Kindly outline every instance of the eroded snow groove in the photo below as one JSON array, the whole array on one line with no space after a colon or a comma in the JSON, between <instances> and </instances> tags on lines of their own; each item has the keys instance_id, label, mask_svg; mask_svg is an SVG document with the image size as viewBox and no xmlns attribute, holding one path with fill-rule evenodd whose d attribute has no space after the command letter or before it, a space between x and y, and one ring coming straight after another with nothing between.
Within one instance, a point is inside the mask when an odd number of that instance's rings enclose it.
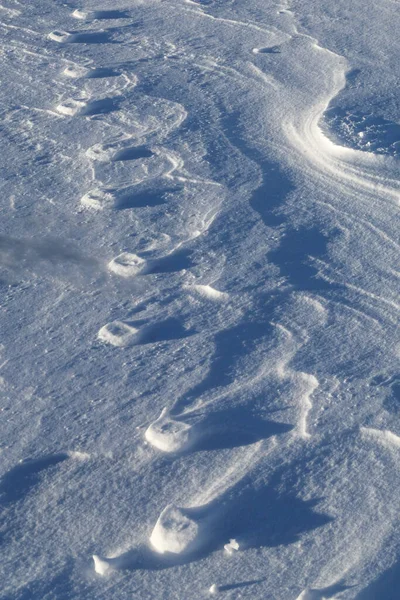
<instances>
[{"instance_id":1,"label":"eroded snow groove","mask_svg":"<svg viewBox=\"0 0 400 600\"><path fill-rule=\"evenodd\" d=\"M115 600L175 598L189 600L215 595L267 600L340 598L344 600L397 600L400 426L398 221L399 199L400 105L398 97L400 12L394 0L280 0L148 0L63 2L0 0L1 141L1 291L0 332L1 448L0 499L2 519L0 575L4 597Z\"/></svg>"}]
</instances>

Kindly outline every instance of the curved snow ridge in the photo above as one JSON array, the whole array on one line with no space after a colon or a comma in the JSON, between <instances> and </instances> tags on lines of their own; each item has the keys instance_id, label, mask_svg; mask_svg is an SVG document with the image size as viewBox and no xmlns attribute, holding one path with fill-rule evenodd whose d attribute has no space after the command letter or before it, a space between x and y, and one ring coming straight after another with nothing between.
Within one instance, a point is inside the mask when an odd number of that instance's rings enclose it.
<instances>
[{"instance_id":1,"label":"curved snow ridge","mask_svg":"<svg viewBox=\"0 0 400 600\"><path fill-rule=\"evenodd\" d=\"M202 9L181 8L182 11L196 15L202 17L207 18L215 22L220 23L233 27L237 27L259 32L263 34L281 38L283 33L275 27L271 25L269 28L261 26L251 21L244 21L221 17L217 17L210 14L206 12ZM192 1L185 0L186 3L191 4L199 4Z\"/></svg>"},{"instance_id":2,"label":"curved snow ridge","mask_svg":"<svg viewBox=\"0 0 400 600\"><path fill-rule=\"evenodd\" d=\"M373 428L361 427L360 430L362 436L378 442L387 448L391 449L400 448L400 437L389 430L381 430Z\"/></svg>"},{"instance_id":3,"label":"curved snow ridge","mask_svg":"<svg viewBox=\"0 0 400 600\"><path fill-rule=\"evenodd\" d=\"M395 176L386 178L381 175L383 160L390 161L385 157L379 157L375 155L337 145L324 134L319 124L330 103L346 85L346 75L348 68L343 58L326 49L320 47L317 41L313 40L311 46L315 50L328 56L331 70L331 90L325 93L321 99L308 110L298 111L289 115L283 120L282 127L288 142L319 172L322 179L333 179L336 185L346 192L358 196L367 194L374 199L378 195L385 197L396 205L400 204L400 185ZM393 163L393 174L397 166ZM392 164L386 161L385 165Z\"/></svg>"},{"instance_id":4,"label":"curved snow ridge","mask_svg":"<svg viewBox=\"0 0 400 600\"><path fill-rule=\"evenodd\" d=\"M283 380L288 379L294 381L298 396L299 414L297 426L297 434L306 441L312 437L308 430L308 417L313 407L312 396L319 386L319 381L314 375L299 371L296 371L290 368L290 364L297 352L307 341L299 342L295 341L294 334L281 324L276 324L277 329L282 332L289 346L284 356L278 362L276 366L277 376Z\"/></svg>"},{"instance_id":5,"label":"curved snow ridge","mask_svg":"<svg viewBox=\"0 0 400 600\"><path fill-rule=\"evenodd\" d=\"M229 300L229 294L225 292L220 291L210 285L193 284L189 285L185 285L184 288L189 292L193 292L204 298L214 301L219 302L223 302Z\"/></svg>"}]
</instances>

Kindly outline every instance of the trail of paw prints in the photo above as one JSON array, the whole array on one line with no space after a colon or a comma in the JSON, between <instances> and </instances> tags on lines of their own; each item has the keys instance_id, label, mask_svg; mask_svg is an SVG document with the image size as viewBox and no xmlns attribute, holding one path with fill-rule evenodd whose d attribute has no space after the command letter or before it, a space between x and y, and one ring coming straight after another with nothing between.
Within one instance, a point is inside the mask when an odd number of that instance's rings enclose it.
<instances>
[{"instance_id":1,"label":"trail of paw prints","mask_svg":"<svg viewBox=\"0 0 400 600\"><path fill-rule=\"evenodd\" d=\"M173 193L175 188L164 186L156 191L143 187L151 181L161 181L218 186L215 182L194 178L186 172L182 158L175 152L149 143L150 138L166 137L172 129L178 128L186 117L186 111L181 106L151 99L126 120L122 118L124 103L123 94L99 98L93 98L94 79L97 90L107 78L119 78L118 69L112 72L85 66L72 64L64 69L64 76L85 84L85 90L79 95L62 100L56 107L57 112L66 117L104 117L108 127L118 128L123 120L125 125L114 139L96 144L86 151L86 156L93 164L94 182L97 186L85 192L81 199L81 206L94 210L117 210L156 206L165 202L167 195ZM121 349L136 345L147 344L180 339L190 336L193 332L185 328L179 319L171 318L161 321L151 322L113 321L101 327L97 335L100 342ZM163 549L163 538L176 538L170 542L178 554L185 555L197 546L198 537L195 520L185 519L184 509L165 509L156 523L150 542L156 555L171 552L171 548ZM170 272L188 263L187 255L177 246L169 255L146 260L133 253L122 253L110 262L109 270L120 277L134 277L140 274ZM103 43L110 41L109 32L103 31L89 32L54 32L49 36L51 40L64 44ZM183 523L195 530L193 544L180 539L174 531L168 532L167 521L172 518L173 510L179 529ZM192 285L192 292L217 302L226 299L226 295L210 285ZM194 230L188 237L193 238L204 232L215 218L215 211L208 208L199 219ZM129 180L135 184L127 186L119 186L115 176L127 166L129 167ZM106 574L110 568L110 561L94 556L95 570L100 574ZM161 119L154 118L154 107L167 108ZM79 19L87 19L89 15L76 10L74 16ZM167 421L158 421L158 426L163 427ZM151 427L147 432L147 439L153 439L150 433ZM93 13L92 18L108 18L97 15ZM149 112L149 102L153 108ZM157 427L153 425L153 434Z\"/></svg>"},{"instance_id":2,"label":"trail of paw prints","mask_svg":"<svg viewBox=\"0 0 400 600\"><path fill-rule=\"evenodd\" d=\"M185 169L184 161L177 152L148 143L164 138L186 119L187 113L181 105L160 99L141 97L132 111L129 105L128 91L136 85L136 78L119 72L117 68L110 71L110 67L99 67L70 64L64 69L63 76L84 82L84 90L58 103L56 110L61 116L72 117L101 118L106 127L116 130L117 135L86 150L86 157L90 160L92 177L95 186L84 193L81 198L81 207L98 210L134 208L156 206L165 203L165 196L174 192L174 188L163 185L161 190L154 190L152 182L158 178L170 181L175 185L195 185L220 186L215 182L191 176ZM117 11L77 11L72 15L80 20L123 18L127 16ZM189 219L190 239L204 232L208 226L208 217L192 215ZM50 38L61 43L74 43L85 42L85 33L72 33L62 37L52 31ZM110 95L100 98L93 96L93 84L99 90L105 80ZM111 79L119 80L110 86L107 81ZM153 189L143 189L146 184L150 184ZM125 79L125 85L120 86L121 77ZM129 181L131 186L124 185Z\"/></svg>"},{"instance_id":3,"label":"trail of paw prints","mask_svg":"<svg viewBox=\"0 0 400 600\"><path fill-rule=\"evenodd\" d=\"M119 41L112 33L118 33L122 26L112 29L112 28L96 30L95 29L71 31L59 30L52 31L48 35L49 39L60 44L81 44L117 43ZM129 12L121 10L87 10L76 9L71 13L71 17L79 21L84 21L89 23L107 21L119 21L122 19L131 19L132 15Z\"/></svg>"}]
</instances>

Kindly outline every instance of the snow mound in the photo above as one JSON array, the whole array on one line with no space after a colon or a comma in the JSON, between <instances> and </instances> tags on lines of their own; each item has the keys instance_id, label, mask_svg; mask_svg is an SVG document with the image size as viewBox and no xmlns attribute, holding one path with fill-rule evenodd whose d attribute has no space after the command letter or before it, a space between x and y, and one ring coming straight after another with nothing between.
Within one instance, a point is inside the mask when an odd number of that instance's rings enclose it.
<instances>
[{"instance_id":1,"label":"snow mound","mask_svg":"<svg viewBox=\"0 0 400 600\"><path fill-rule=\"evenodd\" d=\"M54 31L48 34L48 38L53 41L55 41L59 43L65 43L71 41L72 35L68 32L60 30L61 31Z\"/></svg>"},{"instance_id":2,"label":"snow mound","mask_svg":"<svg viewBox=\"0 0 400 600\"><path fill-rule=\"evenodd\" d=\"M400 437L389 430L380 430L373 428L361 427L361 434L384 445L384 446L391 447L389 446L400 448Z\"/></svg>"},{"instance_id":3,"label":"snow mound","mask_svg":"<svg viewBox=\"0 0 400 600\"><path fill-rule=\"evenodd\" d=\"M87 149L86 156L92 160L95 160L101 162L107 162L111 160L115 154L118 149L116 145L112 144L104 144L98 143Z\"/></svg>"},{"instance_id":4,"label":"snow mound","mask_svg":"<svg viewBox=\"0 0 400 600\"><path fill-rule=\"evenodd\" d=\"M183 422L171 419L167 408L164 408L159 418L149 426L145 433L145 437L148 442L156 448L167 453L184 451L194 442L193 427Z\"/></svg>"},{"instance_id":5,"label":"snow mound","mask_svg":"<svg viewBox=\"0 0 400 600\"><path fill-rule=\"evenodd\" d=\"M98 339L106 343L119 347L124 347L128 345L133 341L138 330L132 327L125 323L118 321L114 321L105 325L99 330L98 335Z\"/></svg>"},{"instance_id":6,"label":"snow mound","mask_svg":"<svg viewBox=\"0 0 400 600\"><path fill-rule=\"evenodd\" d=\"M209 592L211 595L215 595L219 593L219 587L215 584L214 584L209 588Z\"/></svg>"},{"instance_id":7,"label":"snow mound","mask_svg":"<svg viewBox=\"0 0 400 600\"><path fill-rule=\"evenodd\" d=\"M216 289L209 285L193 285L188 289L192 290L201 296L208 299L216 301L223 301L228 299L229 295Z\"/></svg>"},{"instance_id":8,"label":"snow mound","mask_svg":"<svg viewBox=\"0 0 400 600\"><path fill-rule=\"evenodd\" d=\"M85 101L71 99L67 99L61 103L55 108L60 113L67 116L73 116L80 113L85 109L86 105Z\"/></svg>"},{"instance_id":9,"label":"snow mound","mask_svg":"<svg viewBox=\"0 0 400 600\"><path fill-rule=\"evenodd\" d=\"M80 78L85 77L89 73L89 69L86 68L78 65L68 65L63 71L63 75L64 75L71 78Z\"/></svg>"},{"instance_id":10,"label":"snow mound","mask_svg":"<svg viewBox=\"0 0 400 600\"><path fill-rule=\"evenodd\" d=\"M83 20L88 18L89 17L89 13L88 12L77 9L72 12L72 17L78 19Z\"/></svg>"},{"instance_id":11,"label":"snow mound","mask_svg":"<svg viewBox=\"0 0 400 600\"><path fill-rule=\"evenodd\" d=\"M126 252L119 255L110 261L108 265L109 270L118 275L125 277L133 277L137 275L143 268L145 264L145 260L144 260L135 254Z\"/></svg>"},{"instance_id":12,"label":"snow mound","mask_svg":"<svg viewBox=\"0 0 400 600\"><path fill-rule=\"evenodd\" d=\"M95 572L100 575L104 576L108 574L113 570L111 565L109 561L106 560L108 559L101 558L97 555L93 555L94 567Z\"/></svg>"},{"instance_id":13,"label":"snow mound","mask_svg":"<svg viewBox=\"0 0 400 600\"><path fill-rule=\"evenodd\" d=\"M239 550L239 543L234 539L230 539L229 543L224 545L224 549L228 555L232 555L235 552Z\"/></svg>"},{"instance_id":14,"label":"snow mound","mask_svg":"<svg viewBox=\"0 0 400 600\"><path fill-rule=\"evenodd\" d=\"M160 515L150 537L150 541L155 550L161 554L167 553L178 554L185 554L191 552L197 547L199 540L199 528L197 523L185 514L184 509L171 504L166 507Z\"/></svg>"},{"instance_id":15,"label":"snow mound","mask_svg":"<svg viewBox=\"0 0 400 600\"><path fill-rule=\"evenodd\" d=\"M82 205L88 208L99 210L103 210L107 208L113 208L115 204L115 200L114 195L110 192L103 190L99 188L94 189L89 191L82 197L80 201Z\"/></svg>"}]
</instances>

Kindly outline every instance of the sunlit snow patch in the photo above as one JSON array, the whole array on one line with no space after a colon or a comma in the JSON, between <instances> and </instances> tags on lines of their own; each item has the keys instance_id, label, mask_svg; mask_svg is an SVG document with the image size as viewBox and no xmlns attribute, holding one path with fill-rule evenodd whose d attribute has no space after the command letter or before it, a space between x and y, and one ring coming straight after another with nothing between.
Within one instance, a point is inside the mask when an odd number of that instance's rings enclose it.
<instances>
[{"instance_id":1,"label":"sunlit snow patch","mask_svg":"<svg viewBox=\"0 0 400 600\"><path fill-rule=\"evenodd\" d=\"M167 408L164 408L159 418L149 426L145 433L146 440L152 445L161 451L169 453L174 452L179 452L185 450L194 442L193 427L184 422L171 419Z\"/></svg>"},{"instance_id":2,"label":"sunlit snow patch","mask_svg":"<svg viewBox=\"0 0 400 600\"><path fill-rule=\"evenodd\" d=\"M104 576L110 573L113 569L110 563L107 559L101 558L97 555L93 555L94 567L96 573L102 576Z\"/></svg>"},{"instance_id":3,"label":"sunlit snow patch","mask_svg":"<svg viewBox=\"0 0 400 600\"><path fill-rule=\"evenodd\" d=\"M361 433L362 435L378 442L387 447L395 447L400 448L400 437L393 433L389 430L380 430L373 428L361 427Z\"/></svg>"},{"instance_id":4,"label":"sunlit snow patch","mask_svg":"<svg viewBox=\"0 0 400 600\"><path fill-rule=\"evenodd\" d=\"M73 116L80 113L85 109L86 105L85 101L71 99L67 99L61 103L55 108L60 113L67 116Z\"/></svg>"},{"instance_id":5,"label":"sunlit snow patch","mask_svg":"<svg viewBox=\"0 0 400 600\"><path fill-rule=\"evenodd\" d=\"M199 527L197 523L185 514L185 510L176 506L171 504L162 511L150 537L150 541L155 550L160 553L185 554L190 552L196 549L199 543Z\"/></svg>"},{"instance_id":6,"label":"sunlit snow patch","mask_svg":"<svg viewBox=\"0 0 400 600\"><path fill-rule=\"evenodd\" d=\"M87 149L86 154L88 158L102 162L107 162L111 160L114 156L118 149L118 146L115 144L104 144L98 143Z\"/></svg>"},{"instance_id":7,"label":"sunlit snow patch","mask_svg":"<svg viewBox=\"0 0 400 600\"><path fill-rule=\"evenodd\" d=\"M68 454L70 457L70 458L81 461L85 461L90 459L90 454L86 453L87 452L75 451L69 451Z\"/></svg>"},{"instance_id":8,"label":"sunlit snow patch","mask_svg":"<svg viewBox=\"0 0 400 600\"><path fill-rule=\"evenodd\" d=\"M83 19L87 19L89 17L89 13L88 12L77 9L72 12L72 17L83 20Z\"/></svg>"},{"instance_id":9,"label":"sunlit snow patch","mask_svg":"<svg viewBox=\"0 0 400 600\"><path fill-rule=\"evenodd\" d=\"M101 210L113 208L115 204L115 199L114 195L110 192L103 190L99 188L96 188L89 191L82 197L80 201L82 205L88 208L96 210Z\"/></svg>"},{"instance_id":10,"label":"sunlit snow patch","mask_svg":"<svg viewBox=\"0 0 400 600\"><path fill-rule=\"evenodd\" d=\"M232 555L235 552L239 550L239 543L234 539L230 539L229 543L224 545L224 549L228 555Z\"/></svg>"},{"instance_id":11,"label":"sunlit snow patch","mask_svg":"<svg viewBox=\"0 0 400 600\"><path fill-rule=\"evenodd\" d=\"M69 65L63 70L63 74L68 77L73 78L82 78L87 76L90 70L86 68L78 65Z\"/></svg>"},{"instance_id":12,"label":"sunlit snow patch","mask_svg":"<svg viewBox=\"0 0 400 600\"><path fill-rule=\"evenodd\" d=\"M191 286L187 286L187 289L193 291L197 293L201 296L215 301L223 301L228 299L229 295L216 289L209 285L193 285Z\"/></svg>"},{"instance_id":13,"label":"sunlit snow patch","mask_svg":"<svg viewBox=\"0 0 400 600\"><path fill-rule=\"evenodd\" d=\"M48 34L48 38L59 43L65 43L71 41L71 40L73 36L68 32L60 30L61 31L54 31Z\"/></svg>"},{"instance_id":14,"label":"sunlit snow patch","mask_svg":"<svg viewBox=\"0 0 400 600\"><path fill-rule=\"evenodd\" d=\"M99 330L98 335L98 339L109 344L119 347L124 347L128 345L133 341L138 330L131 326L119 321L114 321L105 325Z\"/></svg>"},{"instance_id":15,"label":"sunlit snow patch","mask_svg":"<svg viewBox=\"0 0 400 600\"><path fill-rule=\"evenodd\" d=\"M215 595L219 593L219 587L215 584L214 584L209 588L209 592L211 595Z\"/></svg>"},{"instance_id":16,"label":"sunlit snow patch","mask_svg":"<svg viewBox=\"0 0 400 600\"><path fill-rule=\"evenodd\" d=\"M110 261L108 265L109 270L118 275L125 277L133 277L137 275L143 268L145 264L144 260L135 254L126 252L119 255Z\"/></svg>"}]
</instances>

